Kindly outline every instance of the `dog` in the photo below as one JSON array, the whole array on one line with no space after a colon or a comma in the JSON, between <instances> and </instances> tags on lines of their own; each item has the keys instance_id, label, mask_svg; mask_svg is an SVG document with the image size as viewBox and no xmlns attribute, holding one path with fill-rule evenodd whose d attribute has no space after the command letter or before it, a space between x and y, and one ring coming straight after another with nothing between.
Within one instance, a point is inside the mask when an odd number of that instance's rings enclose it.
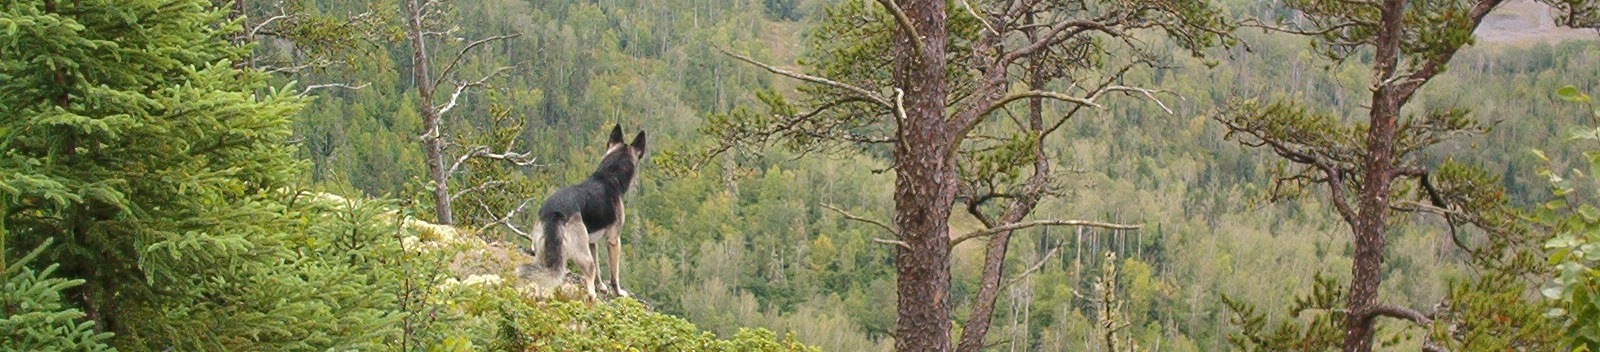
<instances>
[{"instance_id":1,"label":"dog","mask_svg":"<svg viewBox=\"0 0 1600 352\"><path fill-rule=\"evenodd\" d=\"M620 125L611 131L606 151L597 169L583 182L560 189L547 198L537 212L538 225L534 228L543 240L534 240L532 245L543 247L534 252L534 262L521 267L524 276L545 287L554 287L561 284L566 274L566 261L572 260L581 272L589 300L597 299L595 284L598 269L595 255L598 251L598 245L603 239L607 247L610 286L617 295L623 297L630 296L620 284L621 252L620 232L626 215L622 197L636 180L639 163L645 152L646 140L644 131L639 132L630 143L625 143Z\"/></svg>"}]
</instances>

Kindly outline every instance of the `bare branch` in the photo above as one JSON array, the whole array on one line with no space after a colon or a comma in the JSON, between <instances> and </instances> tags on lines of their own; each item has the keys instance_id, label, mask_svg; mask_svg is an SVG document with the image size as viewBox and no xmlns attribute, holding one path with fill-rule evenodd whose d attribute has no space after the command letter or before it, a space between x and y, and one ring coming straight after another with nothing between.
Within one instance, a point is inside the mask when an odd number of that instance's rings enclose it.
<instances>
[{"instance_id":1,"label":"bare branch","mask_svg":"<svg viewBox=\"0 0 1600 352\"><path fill-rule=\"evenodd\" d=\"M1394 305L1381 303L1372 306L1369 313L1372 317L1385 316L1409 321L1420 326L1426 326L1432 323L1432 319L1419 311L1410 308Z\"/></svg>"},{"instance_id":2,"label":"bare branch","mask_svg":"<svg viewBox=\"0 0 1600 352\"><path fill-rule=\"evenodd\" d=\"M1001 286L1001 289L1007 288L1015 284L1030 275L1034 272L1041 269L1050 259L1060 251L1061 247L1060 245L1054 247L1037 261L1036 263L1015 277L1009 280Z\"/></svg>"},{"instance_id":3,"label":"bare branch","mask_svg":"<svg viewBox=\"0 0 1600 352\"><path fill-rule=\"evenodd\" d=\"M268 18L252 27L248 32L246 38L253 40L257 35L260 32L267 26L273 22L290 18L297 17L293 15L280 14Z\"/></svg>"},{"instance_id":4,"label":"bare branch","mask_svg":"<svg viewBox=\"0 0 1600 352\"><path fill-rule=\"evenodd\" d=\"M1163 92L1144 88L1125 86L1109 86L1102 89L1100 92L1111 92L1115 91L1126 92L1133 92L1142 94L1150 100L1154 102L1168 114L1172 115L1175 113L1154 94Z\"/></svg>"},{"instance_id":5,"label":"bare branch","mask_svg":"<svg viewBox=\"0 0 1600 352\"><path fill-rule=\"evenodd\" d=\"M894 18L899 26L906 32L910 40L914 55L919 58L925 58L926 49L924 47L923 38L917 31L904 11L892 0L877 0Z\"/></svg>"},{"instance_id":6,"label":"bare branch","mask_svg":"<svg viewBox=\"0 0 1600 352\"><path fill-rule=\"evenodd\" d=\"M508 151L501 153L483 153L477 157L503 161L510 162L517 166L534 166L537 159L531 155L532 151L521 153L515 153Z\"/></svg>"},{"instance_id":7,"label":"bare branch","mask_svg":"<svg viewBox=\"0 0 1600 352\"><path fill-rule=\"evenodd\" d=\"M1240 27L1261 29L1266 31L1307 36L1320 37L1334 32L1348 29L1352 27L1361 26L1377 27L1377 23L1369 21L1350 20L1350 22L1344 22L1327 26L1319 29L1309 29L1293 28L1264 24L1252 19L1238 23Z\"/></svg>"},{"instance_id":8,"label":"bare branch","mask_svg":"<svg viewBox=\"0 0 1600 352\"><path fill-rule=\"evenodd\" d=\"M848 90L883 107L892 109L896 106L882 96L866 89L848 84L824 78L781 69L771 65L760 62L746 56L732 53L718 46L717 50L726 55L747 63L757 66L773 73L800 80L817 84Z\"/></svg>"},{"instance_id":9,"label":"bare branch","mask_svg":"<svg viewBox=\"0 0 1600 352\"><path fill-rule=\"evenodd\" d=\"M1049 91L1042 91L1034 90L1009 94L998 100L986 111L982 112L983 115L989 114L1000 107L1017 100L1029 98L1045 98L1078 104L1095 108L1104 108L1104 106L1097 103L1092 99L1097 98L1098 94L1087 98L1076 97L1057 92Z\"/></svg>"},{"instance_id":10,"label":"bare branch","mask_svg":"<svg viewBox=\"0 0 1600 352\"><path fill-rule=\"evenodd\" d=\"M872 241L877 243L895 245L903 248L910 251L911 247L908 244L902 241L895 240L891 240L879 238L873 238Z\"/></svg>"},{"instance_id":11,"label":"bare branch","mask_svg":"<svg viewBox=\"0 0 1600 352\"><path fill-rule=\"evenodd\" d=\"M894 109L897 125L904 125L907 120L907 114L903 102L904 92L901 88L897 87L895 89L895 94Z\"/></svg>"},{"instance_id":12,"label":"bare branch","mask_svg":"<svg viewBox=\"0 0 1600 352\"><path fill-rule=\"evenodd\" d=\"M436 115L441 117L457 106L459 97L470 88L485 85L488 79L495 77L513 67L500 67L489 74L484 76L477 80L472 82L457 82L455 91L452 94L448 102L437 110Z\"/></svg>"},{"instance_id":13,"label":"bare branch","mask_svg":"<svg viewBox=\"0 0 1600 352\"><path fill-rule=\"evenodd\" d=\"M338 66L342 63L332 61L325 58L312 58L304 62L295 64L290 64L283 66L269 65L255 68L263 73L272 74L297 74L307 69L316 68L325 68Z\"/></svg>"},{"instance_id":14,"label":"bare branch","mask_svg":"<svg viewBox=\"0 0 1600 352\"><path fill-rule=\"evenodd\" d=\"M452 72L465 56L468 52L476 47L493 41L502 40L519 37L521 33L506 35L500 35L482 39L472 42L459 51L449 64L446 65L444 69L438 72L438 76L435 80L434 85L436 86L444 82L445 79L450 76Z\"/></svg>"},{"instance_id":15,"label":"bare branch","mask_svg":"<svg viewBox=\"0 0 1600 352\"><path fill-rule=\"evenodd\" d=\"M320 84L307 86L297 95L302 96L309 95L314 89L338 88L352 90L359 90L370 86L370 83L364 83L356 86L340 83L331 83L327 84Z\"/></svg>"},{"instance_id":16,"label":"bare branch","mask_svg":"<svg viewBox=\"0 0 1600 352\"><path fill-rule=\"evenodd\" d=\"M528 239L531 243L537 243L537 239L527 232L510 223L510 221L515 215L523 211L532 200L531 198L525 200L517 207L508 212L503 216L496 220L485 224L477 228L475 233L481 233L485 230L496 225L503 225L518 235ZM480 200L479 205L486 213L493 214L487 205Z\"/></svg>"},{"instance_id":17,"label":"bare branch","mask_svg":"<svg viewBox=\"0 0 1600 352\"><path fill-rule=\"evenodd\" d=\"M480 158L504 161L509 162L517 166L529 166L534 164L537 159L533 157L531 151L520 153L511 152L512 144L508 144L505 151L498 153L491 152L488 146L479 145L471 147L467 152L457 158L457 160L446 170L446 175L454 175L464 163L473 158Z\"/></svg>"},{"instance_id":18,"label":"bare branch","mask_svg":"<svg viewBox=\"0 0 1600 352\"><path fill-rule=\"evenodd\" d=\"M896 231L890 226L880 221L859 216L850 213L826 203L822 203L821 206L838 213L846 218L851 220L863 222L874 225L892 234L898 235L898 231ZM904 243L900 243L901 245L905 245Z\"/></svg>"},{"instance_id":19,"label":"bare branch","mask_svg":"<svg viewBox=\"0 0 1600 352\"><path fill-rule=\"evenodd\" d=\"M968 0L961 0L962 4L969 13L971 15L980 21L989 32L996 34L1000 33L985 18L979 14L969 2Z\"/></svg>"},{"instance_id":20,"label":"bare branch","mask_svg":"<svg viewBox=\"0 0 1600 352\"><path fill-rule=\"evenodd\" d=\"M451 199L458 199L462 196L469 193L484 190L493 187L507 184L510 182L497 180L491 180L479 184L472 187L460 190L451 195Z\"/></svg>"},{"instance_id":21,"label":"bare branch","mask_svg":"<svg viewBox=\"0 0 1600 352\"><path fill-rule=\"evenodd\" d=\"M1118 85L1107 85L1098 89L1087 97L1076 97L1058 92L1034 90L1009 94L986 105L982 105L975 115L970 115L970 120L965 120L967 125L963 126L963 131L970 131L979 123L983 121L985 116L1017 100L1032 98L1044 98L1077 104L1079 108L1085 106L1103 110L1104 106L1097 102L1105 93L1112 92L1139 93L1143 95L1155 103L1170 115L1175 113L1155 95L1161 91L1144 88ZM964 114L960 116L969 116Z\"/></svg>"},{"instance_id":22,"label":"bare branch","mask_svg":"<svg viewBox=\"0 0 1600 352\"><path fill-rule=\"evenodd\" d=\"M1093 227L1112 229L1121 229L1125 230L1142 228L1143 224L1133 224L1135 225L1109 223L1079 220L1034 220L1034 221L1006 224L1001 226L969 232L951 240L950 245L952 247L962 242L976 238L990 236L998 233L1023 229L1039 226L1070 226Z\"/></svg>"}]
</instances>

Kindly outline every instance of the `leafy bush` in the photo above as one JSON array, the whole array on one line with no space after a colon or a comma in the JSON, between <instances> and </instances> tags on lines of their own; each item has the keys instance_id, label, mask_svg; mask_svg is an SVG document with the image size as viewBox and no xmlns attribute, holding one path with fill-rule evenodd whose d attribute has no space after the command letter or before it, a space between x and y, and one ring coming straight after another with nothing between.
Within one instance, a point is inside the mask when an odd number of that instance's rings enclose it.
<instances>
[{"instance_id":1,"label":"leafy bush","mask_svg":"<svg viewBox=\"0 0 1600 352\"><path fill-rule=\"evenodd\" d=\"M1593 198L1580 196L1580 191L1591 191L1600 185L1593 176L1585 176L1581 170L1565 173L1548 166L1540 173L1547 178L1551 188L1551 199L1543 205L1536 219L1555 234L1544 246L1552 251L1547 261L1556 267L1555 276L1550 285L1541 290L1544 296L1557 301L1557 306L1549 315L1567 318L1566 338L1574 351L1600 351L1600 313L1600 227L1600 209L1591 204ZM1600 107L1596 107L1591 97L1572 86L1566 86L1555 92L1560 99L1593 108L1594 121L1600 121ZM1600 141L1600 129L1575 129L1570 135L1570 139L1577 142ZM1591 146L1583 152L1591 175L1600 170L1600 151ZM1550 159L1543 152L1535 151L1536 155L1548 163Z\"/></svg>"},{"instance_id":2,"label":"leafy bush","mask_svg":"<svg viewBox=\"0 0 1600 352\"><path fill-rule=\"evenodd\" d=\"M772 331L764 329L742 329L729 339L723 340L683 319L651 311L639 302L630 298L622 298L599 304L553 300L539 300L523 298L514 290L503 290L499 293L504 299L499 310L500 338L496 348L515 350L659 351L817 351L795 341L792 334L779 340Z\"/></svg>"}]
</instances>

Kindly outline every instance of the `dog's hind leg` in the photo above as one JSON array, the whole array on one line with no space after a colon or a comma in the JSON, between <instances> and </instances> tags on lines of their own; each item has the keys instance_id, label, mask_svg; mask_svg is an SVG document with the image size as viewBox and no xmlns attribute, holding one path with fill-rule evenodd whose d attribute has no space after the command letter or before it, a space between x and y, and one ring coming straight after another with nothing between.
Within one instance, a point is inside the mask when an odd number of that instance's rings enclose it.
<instances>
[{"instance_id":1,"label":"dog's hind leg","mask_svg":"<svg viewBox=\"0 0 1600 352\"><path fill-rule=\"evenodd\" d=\"M593 301L598 299L595 286L598 270L595 254L591 249L587 228L579 221L574 221L564 234L568 240L564 249L581 272L588 299Z\"/></svg>"},{"instance_id":2,"label":"dog's hind leg","mask_svg":"<svg viewBox=\"0 0 1600 352\"><path fill-rule=\"evenodd\" d=\"M574 260L582 274L585 287L589 300L594 301L599 299L596 291L596 282L598 271L597 262L591 254L575 255Z\"/></svg>"}]
</instances>

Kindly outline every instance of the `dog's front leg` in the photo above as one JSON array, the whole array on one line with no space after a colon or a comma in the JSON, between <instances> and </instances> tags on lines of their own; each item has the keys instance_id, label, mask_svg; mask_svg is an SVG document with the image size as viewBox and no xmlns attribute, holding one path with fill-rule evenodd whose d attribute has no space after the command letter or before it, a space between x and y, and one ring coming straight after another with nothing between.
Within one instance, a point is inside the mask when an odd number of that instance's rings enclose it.
<instances>
[{"instance_id":1,"label":"dog's front leg","mask_svg":"<svg viewBox=\"0 0 1600 352\"><path fill-rule=\"evenodd\" d=\"M622 265L621 254L621 226L620 224L609 229L605 239L608 248L607 253L610 285L618 297L629 297L630 295L622 286L620 282L620 273Z\"/></svg>"}]
</instances>

